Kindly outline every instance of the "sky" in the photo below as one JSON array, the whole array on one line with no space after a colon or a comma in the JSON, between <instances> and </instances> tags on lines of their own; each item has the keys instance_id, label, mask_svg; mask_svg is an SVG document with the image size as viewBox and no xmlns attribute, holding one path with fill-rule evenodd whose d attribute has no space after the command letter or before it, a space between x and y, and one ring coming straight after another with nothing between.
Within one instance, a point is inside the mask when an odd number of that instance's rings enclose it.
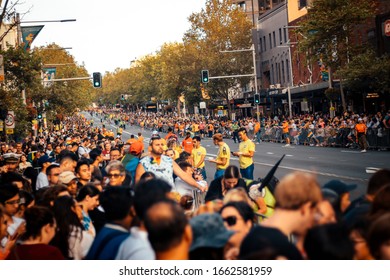
<instances>
[{"instance_id":1,"label":"sky","mask_svg":"<svg viewBox=\"0 0 390 280\"><path fill-rule=\"evenodd\" d=\"M21 14L21 26L36 25L45 25L33 42L32 46L44 46L54 43L62 47L71 47L67 51L73 56L79 65L84 64L89 73L98 72L112 72L117 68L129 68L131 61L146 55L154 53L165 43L172 42L181 42L184 34L190 27L188 18L193 12L198 13L205 5L205 0L171 0L167 1L159 0L59 0L19 0L20 5L16 5L16 11ZM23 21L36 21L59 20L76 18L76 22L58 23L23 23Z\"/></svg>"}]
</instances>

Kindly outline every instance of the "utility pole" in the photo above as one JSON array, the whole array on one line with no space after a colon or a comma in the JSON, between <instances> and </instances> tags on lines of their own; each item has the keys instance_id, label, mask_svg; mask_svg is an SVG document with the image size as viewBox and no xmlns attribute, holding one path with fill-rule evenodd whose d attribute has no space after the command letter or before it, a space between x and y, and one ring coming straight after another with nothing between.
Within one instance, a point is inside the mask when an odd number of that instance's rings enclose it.
<instances>
[{"instance_id":1,"label":"utility pole","mask_svg":"<svg viewBox=\"0 0 390 280\"><path fill-rule=\"evenodd\" d=\"M221 53L238 52L252 51L253 67L253 73L251 74L236 75L222 76L215 76L213 77L209 76L209 79L227 78L242 77L254 77L255 91L255 95L258 94L257 78L256 63L256 56L255 47L253 43L250 49L235 50L221 51L220 50ZM257 120L260 121L259 107L257 103L256 108Z\"/></svg>"}]
</instances>

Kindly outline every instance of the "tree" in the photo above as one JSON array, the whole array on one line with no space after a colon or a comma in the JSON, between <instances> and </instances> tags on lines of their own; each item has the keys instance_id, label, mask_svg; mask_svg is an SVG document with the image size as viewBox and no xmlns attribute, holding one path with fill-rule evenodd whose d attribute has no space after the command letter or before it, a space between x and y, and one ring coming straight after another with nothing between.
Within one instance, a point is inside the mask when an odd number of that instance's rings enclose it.
<instances>
[{"instance_id":1,"label":"tree","mask_svg":"<svg viewBox=\"0 0 390 280\"><path fill-rule=\"evenodd\" d=\"M30 120L24 104L23 105L22 90L25 90L26 95L33 92L39 92L42 88L40 81L41 62L39 58L30 53L26 52L21 48L15 48L11 47L5 51L0 51L4 58L5 83L0 88L0 107L15 111L16 119L17 124L15 128L15 136L24 136L31 126L29 122Z\"/></svg>"},{"instance_id":2,"label":"tree","mask_svg":"<svg viewBox=\"0 0 390 280\"><path fill-rule=\"evenodd\" d=\"M377 57L374 51L368 48L364 53L358 55L352 58L351 62L342 70L340 72L342 76L346 79L346 84L350 90L360 92L376 91L377 92L390 92L390 55L384 55L381 57Z\"/></svg>"},{"instance_id":3,"label":"tree","mask_svg":"<svg viewBox=\"0 0 390 280\"><path fill-rule=\"evenodd\" d=\"M350 43L358 25L365 23L374 13L376 0L314 0L308 12L308 13L300 24L301 26L297 29L297 33L303 35L298 45L299 51L307 54L312 61L318 61L321 59L329 68L329 74L330 87L332 87L331 80L332 82L331 72L339 76L341 85L341 94L343 105L343 109L346 110L346 105L343 93L342 82L343 78L339 71L348 63L349 59L357 54L362 53L363 45Z\"/></svg>"},{"instance_id":4,"label":"tree","mask_svg":"<svg viewBox=\"0 0 390 280\"><path fill-rule=\"evenodd\" d=\"M247 52L229 53L221 53L221 51L246 49L250 48L252 41L251 30L252 24L240 7L231 3L229 0L207 0L205 7L201 12L190 15L189 20L192 27L184 34L184 45L191 45L197 52L193 74L200 83L200 71L203 69L208 69L211 76L224 76L244 74L249 74L253 72L252 65L252 53ZM247 78L230 78L226 79L214 79L207 85L208 91L212 99L225 99L230 111L229 90L236 87L240 84L245 84L250 80Z\"/></svg>"},{"instance_id":5,"label":"tree","mask_svg":"<svg viewBox=\"0 0 390 280\"><path fill-rule=\"evenodd\" d=\"M42 102L42 100L46 100L49 105L46 110L51 116L55 116L59 112L70 115L78 109L83 109L90 105L94 98L95 92L89 80L70 80L68 81L50 82L45 84L43 88L40 92L31 95L33 101L36 103ZM43 71L47 68L56 68L55 79L61 79L72 78L89 77L89 74L83 65L78 65L73 56L56 44L51 44L45 47L34 48L33 53L36 56L43 62L41 67Z\"/></svg>"}]
</instances>

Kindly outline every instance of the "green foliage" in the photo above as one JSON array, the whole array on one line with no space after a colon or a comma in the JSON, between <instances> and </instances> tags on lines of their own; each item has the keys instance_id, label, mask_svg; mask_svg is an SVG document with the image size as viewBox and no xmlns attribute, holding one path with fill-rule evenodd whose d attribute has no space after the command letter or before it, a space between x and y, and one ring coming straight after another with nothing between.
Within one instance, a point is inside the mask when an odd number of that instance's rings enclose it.
<instances>
[{"instance_id":1,"label":"green foliage","mask_svg":"<svg viewBox=\"0 0 390 280\"><path fill-rule=\"evenodd\" d=\"M375 7L375 0L318 0L312 1L312 5L309 10L303 21L300 23L301 27L297 29L297 34L302 35L298 44L300 52L307 53L312 61L317 61L320 59L335 71L341 69L347 62L348 58L353 56L361 52L364 46L349 43L353 34L361 23L365 23L366 20L373 16Z\"/></svg>"},{"instance_id":2,"label":"green foliage","mask_svg":"<svg viewBox=\"0 0 390 280\"><path fill-rule=\"evenodd\" d=\"M386 92L390 92L390 55L385 55L381 57L377 57L374 51L368 48L365 52L354 57L352 60L340 73L346 80L346 84L351 91L365 92L374 91L380 92L384 91Z\"/></svg>"},{"instance_id":3,"label":"green foliage","mask_svg":"<svg viewBox=\"0 0 390 280\"><path fill-rule=\"evenodd\" d=\"M199 13L193 13L189 18L192 27L185 33L184 40L185 44L191 44L198 53L198 58L194 74L198 79L199 84L200 71L203 69L208 69L211 77L216 76L223 76L245 74L253 72L252 65L252 52L246 52L224 53L220 51L231 50L249 49L251 45L251 23L243 11L238 7L227 0L218 1L216 0L208 0L203 10ZM228 79L218 79L211 80L207 87L211 98L219 98L228 99L228 90L239 83L244 84L248 82L248 78L232 78Z\"/></svg>"},{"instance_id":4,"label":"green foliage","mask_svg":"<svg viewBox=\"0 0 390 280\"><path fill-rule=\"evenodd\" d=\"M119 100L121 94L133 95L128 101L141 103L147 101L154 97L158 100L167 100L176 101L184 91L188 104L193 104L201 101L200 84L200 71L207 68L210 72L210 76L220 76L244 74L252 73L252 52L221 53L221 51L228 50L249 49L251 45L251 23L243 11L228 0L218 1L207 0L204 8L198 13L193 13L189 18L191 25L190 29L184 34L183 43L166 43L155 54L146 56L133 63L129 69L119 69L112 73L106 73L103 82L104 86L97 99L114 104ZM229 88L234 87L239 83L244 84L248 82L249 78L235 79L226 79L212 80L208 85L208 91L212 98L227 99Z\"/></svg>"}]
</instances>

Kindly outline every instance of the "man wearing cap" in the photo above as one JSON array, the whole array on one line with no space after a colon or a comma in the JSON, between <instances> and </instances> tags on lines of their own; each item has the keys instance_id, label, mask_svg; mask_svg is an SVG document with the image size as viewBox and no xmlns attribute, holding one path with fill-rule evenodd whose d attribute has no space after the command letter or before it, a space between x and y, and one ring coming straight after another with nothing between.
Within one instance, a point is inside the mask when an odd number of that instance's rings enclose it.
<instances>
[{"instance_id":1,"label":"man wearing cap","mask_svg":"<svg viewBox=\"0 0 390 280\"><path fill-rule=\"evenodd\" d=\"M135 178L135 174L143 149L143 145L141 142L135 141L137 142L133 142L129 148L128 152L124 157L122 160L123 165L124 164L126 172L127 171L131 173L132 178Z\"/></svg>"},{"instance_id":2,"label":"man wearing cap","mask_svg":"<svg viewBox=\"0 0 390 280\"><path fill-rule=\"evenodd\" d=\"M64 171L66 172L62 172L59 176L59 180L58 183L66 185L67 188L69 193L71 194L71 196L75 197L77 193L77 178L73 172L69 171Z\"/></svg>"},{"instance_id":3,"label":"man wearing cap","mask_svg":"<svg viewBox=\"0 0 390 280\"><path fill-rule=\"evenodd\" d=\"M366 138L367 127L362 118L359 118L358 120L358 124L355 125L355 128L356 138L358 141L362 153L365 153L368 146Z\"/></svg>"},{"instance_id":4,"label":"man wearing cap","mask_svg":"<svg viewBox=\"0 0 390 280\"><path fill-rule=\"evenodd\" d=\"M49 182L46 174L46 170L51 163L55 161L55 159L54 158L50 158L47 154L43 154L38 160L38 163L41 168L41 170L37 177L36 186L36 190L38 190L41 188L49 186Z\"/></svg>"},{"instance_id":5,"label":"man wearing cap","mask_svg":"<svg viewBox=\"0 0 390 280\"><path fill-rule=\"evenodd\" d=\"M357 184L349 184L351 185L346 184L341 181L337 180L332 180L328 182L323 186L323 189L329 189L335 192L339 195L340 199L340 209L342 213L344 213L351 203L350 196L350 191L351 191L357 188Z\"/></svg>"},{"instance_id":6,"label":"man wearing cap","mask_svg":"<svg viewBox=\"0 0 390 280\"><path fill-rule=\"evenodd\" d=\"M5 164L1 169L2 173L9 172L17 172L18 167L19 165L19 161L20 155L13 153L5 153L3 156L3 157Z\"/></svg>"}]
</instances>

